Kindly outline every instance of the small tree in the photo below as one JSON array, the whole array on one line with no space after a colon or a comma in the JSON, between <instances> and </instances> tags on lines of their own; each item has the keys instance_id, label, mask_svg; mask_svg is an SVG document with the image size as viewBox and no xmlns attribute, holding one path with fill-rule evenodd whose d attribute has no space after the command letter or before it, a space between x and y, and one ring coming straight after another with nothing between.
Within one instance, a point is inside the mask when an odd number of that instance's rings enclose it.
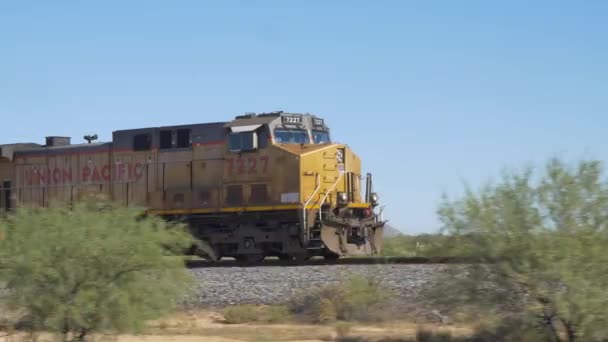
<instances>
[{"instance_id":1,"label":"small tree","mask_svg":"<svg viewBox=\"0 0 608 342\"><path fill-rule=\"evenodd\" d=\"M141 210L114 206L106 202L90 201L70 208L58 207L40 209L21 209L0 222L3 237L0 241L0 275L9 291L6 299L10 305L25 312L28 323L33 330L43 330L59 333L63 340L82 340L92 332L136 331L142 327L145 320L156 318L175 306L177 297L186 289L189 278L181 259L169 256L186 249L192 243L192 239L181 226L170 224L156 217L141 217Z\"/></svg>"},{"instance_id":2,"label":"small tree","mask_svg":"<svg viewBox=\"0 0 608 342\"><path fill-rule=\"evenodd\" d=\"M469 268L467 276L453 274L439 286L438 298L452 302L495 306L501 303L517 305L522 317L534 321L546 331L549 339L574 341L579 338L586 340L604 340L608 333L608 297L605 292L608 286L608 183L602 179L601 163L596 161L584 161L572 168L557 160L552 160L547 165L544 174L535 176L531 168L519 173L505 173L500 183L487 185L478 192L468 190L462 199L454 201L445 200L439 211L445 230L453 240L446 247L466 255L472 255L484 261Z\"/></svg>"}]
</instances>

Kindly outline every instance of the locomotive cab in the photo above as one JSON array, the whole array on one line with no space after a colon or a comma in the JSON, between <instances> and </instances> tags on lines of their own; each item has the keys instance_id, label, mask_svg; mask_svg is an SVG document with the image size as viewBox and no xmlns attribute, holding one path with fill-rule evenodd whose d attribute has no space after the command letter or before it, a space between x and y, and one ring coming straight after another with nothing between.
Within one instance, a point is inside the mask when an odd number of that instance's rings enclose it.
<instances>
[{"instance_id":1,"label":"locomotive cab","mask_svg":"<svg viewBox=\"0 0 608 342\"><path fill-rule=\"evenodd\" d=\"M327 257L336 257L344 255L375 254L381 249L383 224L373 211L377 203L372 203L368 195L362 197L361 163L359 157L346 145L331 142L329 128L323 119L312 115L276 112L261 115L250 114L238 117L225 126L230 130L226 155L228 177L223 178L226 184L233 184L231 193L242 184L251 183L249 194L235 195L238 199L258 197L260 191L266 194L270 209L274 208L284 212L278 215L292 227L290 238L291 244L282 244L280 255L294 256L301 255L323 255ZM256 160L261 162L266 172L256 173ZM367 183L366 195L371 193L371 178ZM256 239L252 238L251 246L256 245ZM245 249L236 254L247 253Z\"/></svg>"},{"instance_id":2,"label":"locomotive cab","mask_svg":"<svg viewBox=\"0 0 608 342\"><path fill-rule=\"evenodd\" d=\"M329 128L325 125L324 120L315 116L308 114L286 114L282 112L275 112L261 115L249 114L235 117L237 118L225 126L230 129L228 143L230 152L249 152L266 147L269 143L274 145L283 144L294 144L305 145L324 144L331 143Z\"/></svg>"}]
</instances>

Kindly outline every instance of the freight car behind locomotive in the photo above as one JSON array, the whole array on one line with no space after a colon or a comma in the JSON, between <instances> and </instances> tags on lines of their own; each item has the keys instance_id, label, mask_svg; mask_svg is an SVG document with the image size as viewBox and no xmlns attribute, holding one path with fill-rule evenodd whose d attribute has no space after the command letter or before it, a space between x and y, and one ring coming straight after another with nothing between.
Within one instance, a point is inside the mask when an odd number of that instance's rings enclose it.
<instances>
[{"instance_id":1,"label":"freight car behind locomotive","mask_svg":"<svg viewBox=\"0 0 608 342\"><path fill-rule=\"evenodd\" d=\"M71 144L68 137L47 137L46 145L28 144L0 145L0 208L4 213L14 207L29 206L45 207L57 203L72 203L93 194L101 194L124 205L146 207L148 213L187 223L195 236L209 244L215 257L229 256L245 262L256 262L267 256L304 259L317 254L330 258L348 255L373 255L381 250L383 223L375 212L379 199L372 189L371 174L365 177L365 196L362 189L361 160L347 145L331 142L329 128L321 118L308 114L274 112L263 114L246 114L226 122L122 130L113 132L112 143Z\"/></svg>"}]
</instances>

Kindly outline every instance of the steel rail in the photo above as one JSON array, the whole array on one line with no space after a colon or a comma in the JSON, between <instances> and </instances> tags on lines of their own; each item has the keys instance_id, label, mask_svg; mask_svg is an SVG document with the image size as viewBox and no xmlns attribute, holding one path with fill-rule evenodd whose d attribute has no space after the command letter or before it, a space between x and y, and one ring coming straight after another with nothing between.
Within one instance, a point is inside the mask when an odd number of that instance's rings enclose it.
<instances>
[{"instance_id":1,"label":"steel rail","mask_svg":"<svg viewBox=\"0 0 608 342\"><path fill-rule=\"evenodd\" d=\"M314 258L304 261L299 262L292 260L267 259L257 264L244 266L240 264L235 260L222 260L213 262L208 260L186 260L185 263L188 268L228 267L294 267L324 265L386 265L390 264L394 265L439 264L465 264L478 263L479 261L473 258L463 257L347 257L334 260L330 260L322 258Z\"/></svg>"}]
</instances>

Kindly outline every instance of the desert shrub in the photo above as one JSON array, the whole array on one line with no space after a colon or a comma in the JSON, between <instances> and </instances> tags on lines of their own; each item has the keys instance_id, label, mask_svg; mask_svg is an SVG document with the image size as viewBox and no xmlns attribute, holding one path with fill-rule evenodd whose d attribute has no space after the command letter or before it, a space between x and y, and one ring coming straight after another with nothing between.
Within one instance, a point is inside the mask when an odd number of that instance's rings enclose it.
<instances>
[{"instance_id":1,"label":"desert shrub","mask_svg":"<svg viewBox=\"0 0 608 342\"><path fill-rule=\"evenodd\" d=\"M336 334L338 339L343 338L348 336L352 329L352 324L350 323L342 322L337 322L339 323L336 323L334 329L335 327Z\"/></svg>"},{"instance_id":2,"label":"desert shrub","mask_svg":"<svg viewBox=\"0 0 608 342\"><path fill-rule=\"evenodd\" d=\"M524 341L547 342L554 341L551 335L544 328L533 321L522 317L515 318L508 318L498 323L487 326L482 324L476 330L470 341L477 342L495 341L500 342L515 342Z\"/></svg>"},{"instance_id":3,"label":"desert shrub","mask_svg":"<svg viewBox=\"0 0 608 342\"><path fill-rule=\"evenodd\" d=\"M226 323L231 324L238 324L250 322L254 322L258 321L259 315L258 306L254 305L238 305L225 308L223 311L224 318Z\"/></svg>"},{"instance_id":4,"label":"desert shrub","mask_svg":"<svg viewBox=\"0 0 608 342\"><path fill-rule=\"evenodd\" d=\"M274 305L266 307L263 311L263 316L266 322L271 323L277 323L289 321L291 317L291 313L290 313L288 308L284 305Z\"/></svg>"},{"instance_id":5,"label":"desert shrub","mask_svg":"<svg viewBox=\"0 0 608 342\"><path fill-rule=\"evenodd\" d=\"M491 326L481 326L474 331L471 335L465 335L459 334L455 336L450 332L436 329L421 328L417 330L415 338L390 338L378 340L381 342L523 342L544 342L553 341L551 337L544 332L542 328L531 324L525 320L517 319L507 319Z\"/></svg>"},{"instance_id":6,"label":"desert shrub","mask_svg":"<svg viewBox=\"0 0 608 342\"><path fill-rule=\"evenodd\" d=\"M244 304L246 305L238 305L227 307L223 311L225 322L229 324L237 324L257 322L258 323L278 323L288 321L290 318L291 314L286 306L278 305L265 306Z\"/></svg>"},{"instance_id":7,"label":"desert shrub","mask_svg":"<svg viewBox=\"0 0 608 342\"><path fill-rule=\"evenodd\" d=\"M453 256L460 257L470 257L469 249L463 247L471 244L468 236L459 236L439 234L422 234L418 235L401 235L383 239L382 255L388 257L392 256L409 257L449 257Z\"/></svg>"},{"instance_id":8,"label":"desert shrub","mask_svg":"<svg viewBox=\"0 0 608 342\"><path fill-rule=\"evenodd\" d=\"M318 319L319 323L328 323L335 322L338 317L337 311L333 301L327 298L320 298L319 302L319 306Z\"/></svg>"},{"instance_id":9,"label":"desert shrub","mask_svg":"<svg viewBox=\"0 0 608 342\"><path fill-rule=\"evenodd\" d=\"M383 239L382 256L401 256L410 257L417 256L417 248L415 239L413 236L405 235L400 235Z\"/></svg>"},{"instance_id":10,"label":"desert shrub","mask_svg":"<svg viewBox=\"0 0 608 342\"><path fill-rule=\"evenodd\" d=\"M336 320L351 321L378 321L384 319L385 305L388 301L391 295L374 280L364 277L356 276L344 283L334 284L301 293L290 300L289 307L291 312L313 322L324 323L332 322Z\"/></svg>"},{"instance_id":11,"label":"desert shrub","mask_svg":"<svg viewBox=\"0 0 608 342\"><path fill-rule=\"evenodd\" d=\"M194 242L181 226L167 223L157 217L141 217L141 210L119 207L102 201L89 201L70 208L58 207L18 210L0 221L3 237L0 241L0 276L7 289L6 300L11 310L20 310L26 314L22 325L35 331L42 330L57 333L65 340L69 338L81 339L93 332L138 331L146 320L157 318L173 308L188 286L189 276L180 258L168 257L184 250Z\"/></svg>"},{"instance_id":12,"label":"desert shrub","mask_svg":"<svg viewBox=\"0 0 608 342\"><path fill-rule=\"evenodd\" d=\"M439 216L444 225L444 232L456 238L466 238L467 244L453 244L449 247L475 257L484 262L467 266L465 275L460 269L458 274L450 273L439 283L435 298L453 306L472 305L482 310L493 310L498 306L509 304L527 320L517 325L511 325L511 329L521 329L526 322L544 329L540 334L550 335L553 341L603 341L608 334L608 297L604 294L608 285L608 214L608 182L603 174L602 164L597 161L583 161L574 166L569 166L558 160L550 160L540 174L531 168L516 172L506 171L499 183L491 183L476 191L468 189L462 198L455 200L445 199L439 210Z\"/></svg>"}]
</instances>

